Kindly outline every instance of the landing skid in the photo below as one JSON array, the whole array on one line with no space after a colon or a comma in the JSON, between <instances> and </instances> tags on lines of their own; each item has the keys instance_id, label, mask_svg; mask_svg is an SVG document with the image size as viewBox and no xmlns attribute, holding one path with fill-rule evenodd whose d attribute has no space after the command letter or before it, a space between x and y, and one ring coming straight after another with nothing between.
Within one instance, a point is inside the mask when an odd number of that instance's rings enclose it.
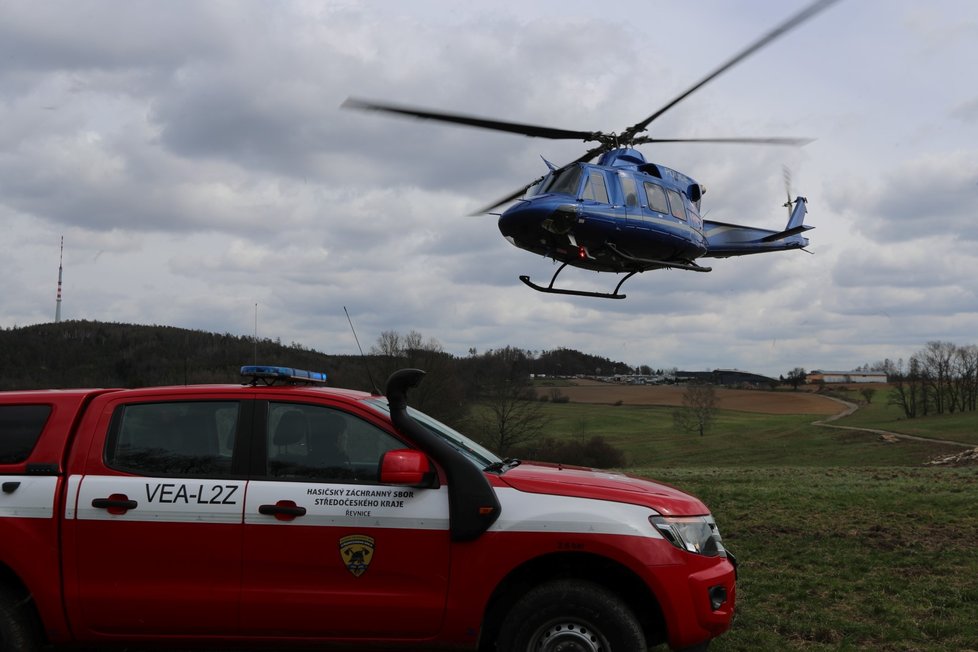
<instances>
[{"instance_id":1,"label":"landing skid","mask_svg":"<svg viewBox=\"0 0 978 652\"><path fill-rule=\"evenodd\" d=\"M518 278L528 286L533 289L540 292L566 295L614 299L625 299L627 295L618 293L624 282L640 270L632 271L619 281L613 293L606 293L554 288L553 285L560 272L569 264L565 262L556 271L547 287L541 286L533 283L527 275L522 275Z\"/></svg>"}]
</instances>

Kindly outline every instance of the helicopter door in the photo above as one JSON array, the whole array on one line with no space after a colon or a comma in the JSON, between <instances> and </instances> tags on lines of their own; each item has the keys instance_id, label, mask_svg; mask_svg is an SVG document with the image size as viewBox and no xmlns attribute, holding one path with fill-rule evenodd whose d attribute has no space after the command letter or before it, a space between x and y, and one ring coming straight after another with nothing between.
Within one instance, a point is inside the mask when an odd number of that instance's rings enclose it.
<instances>
[{"instance_id":1,"label":"helicopter door","mask_svg":"<svg viewBox=\"0 0 978 652\"><path fill-rule=\"evenodd\" d=\"M622 206L616 201L612 203L616 190L613 176L607 177L600 169L588 169L587 174L587 179L585 183L579 200L582 205L582 213L593 220L616 226L623 215Z\"/></svg>"},{"instance_id":2,"label":"helicopter door","mask_svg":"<svg viewBox=\"0 0 978 652\"><path fill-rule=\"evenodd\" d=\"M642 208L635 179L623 172L618 172L618 178L620 183L626 217L626 221L629 228L647 228L643 222Z\"/></svg>"}]
</instances>

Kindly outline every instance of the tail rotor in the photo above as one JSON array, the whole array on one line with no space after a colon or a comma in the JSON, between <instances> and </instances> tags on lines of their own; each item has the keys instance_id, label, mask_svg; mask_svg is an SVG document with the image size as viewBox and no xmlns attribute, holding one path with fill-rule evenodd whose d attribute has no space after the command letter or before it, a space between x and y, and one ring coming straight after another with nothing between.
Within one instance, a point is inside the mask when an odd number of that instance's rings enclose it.
<instances>
[{"instance_id":1,"label":"tail rotor","mask_svg":"<svg viewBox=\"0 0 978 652\"><path fill-rule=\"evenodd\" d=\"M791 196L791 184L792 174L790 168L786 165L782 165L782 170L786 196L786 202L784 205L787 209L789 220L791 219L793 202Z\"/></svg>"}]
</instances>

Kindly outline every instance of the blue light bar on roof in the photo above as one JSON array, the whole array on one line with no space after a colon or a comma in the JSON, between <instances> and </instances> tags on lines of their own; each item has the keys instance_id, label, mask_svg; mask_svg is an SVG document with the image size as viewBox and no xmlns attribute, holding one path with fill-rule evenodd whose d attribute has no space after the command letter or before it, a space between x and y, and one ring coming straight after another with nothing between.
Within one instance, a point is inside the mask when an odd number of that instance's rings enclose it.
<instances>
[{"instance_id":1,"label":"blue light bar on roof","mask_svg":"<svg viewBox=\"0 0 978 652\"><path fill-rule=\"evenodd\" d=\"M327 374L323 372L315 372L288 367L255 365L241 366L240 372L241 376L268 382L280 381L285 382L297 382L325 384L327 380Z\"/></svg>"}]
</instances>

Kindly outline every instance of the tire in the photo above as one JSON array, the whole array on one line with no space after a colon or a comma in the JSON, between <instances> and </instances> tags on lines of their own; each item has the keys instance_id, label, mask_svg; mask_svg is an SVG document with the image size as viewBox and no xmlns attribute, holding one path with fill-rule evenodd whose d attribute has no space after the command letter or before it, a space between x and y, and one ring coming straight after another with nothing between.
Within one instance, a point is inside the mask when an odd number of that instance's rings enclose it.
<instances>
[{"instance_id":1,"label":"tire","mask_svg":"<svg viewBox=\"0 0 978 652\"><path fill-rule=\"evenodd\" d=\"M643 631L633 612L617 595L600 585L587 581L568 579L550 582L532 589L516 602L503 621L496 644L496 652L642 652L648 649Z\"/></svg>"},{"instance_id":2,"label":"tire","mask_svg":"<svg viewBox=\"0 0 978 652\"><path fill-rule=\"evenodd\" d=\"M29 598L24 596L21 592L16 592L7 587L0 587L0 652L34 652L40 649L41 642L35 616Z\"/></svg>"}]
</instances>

